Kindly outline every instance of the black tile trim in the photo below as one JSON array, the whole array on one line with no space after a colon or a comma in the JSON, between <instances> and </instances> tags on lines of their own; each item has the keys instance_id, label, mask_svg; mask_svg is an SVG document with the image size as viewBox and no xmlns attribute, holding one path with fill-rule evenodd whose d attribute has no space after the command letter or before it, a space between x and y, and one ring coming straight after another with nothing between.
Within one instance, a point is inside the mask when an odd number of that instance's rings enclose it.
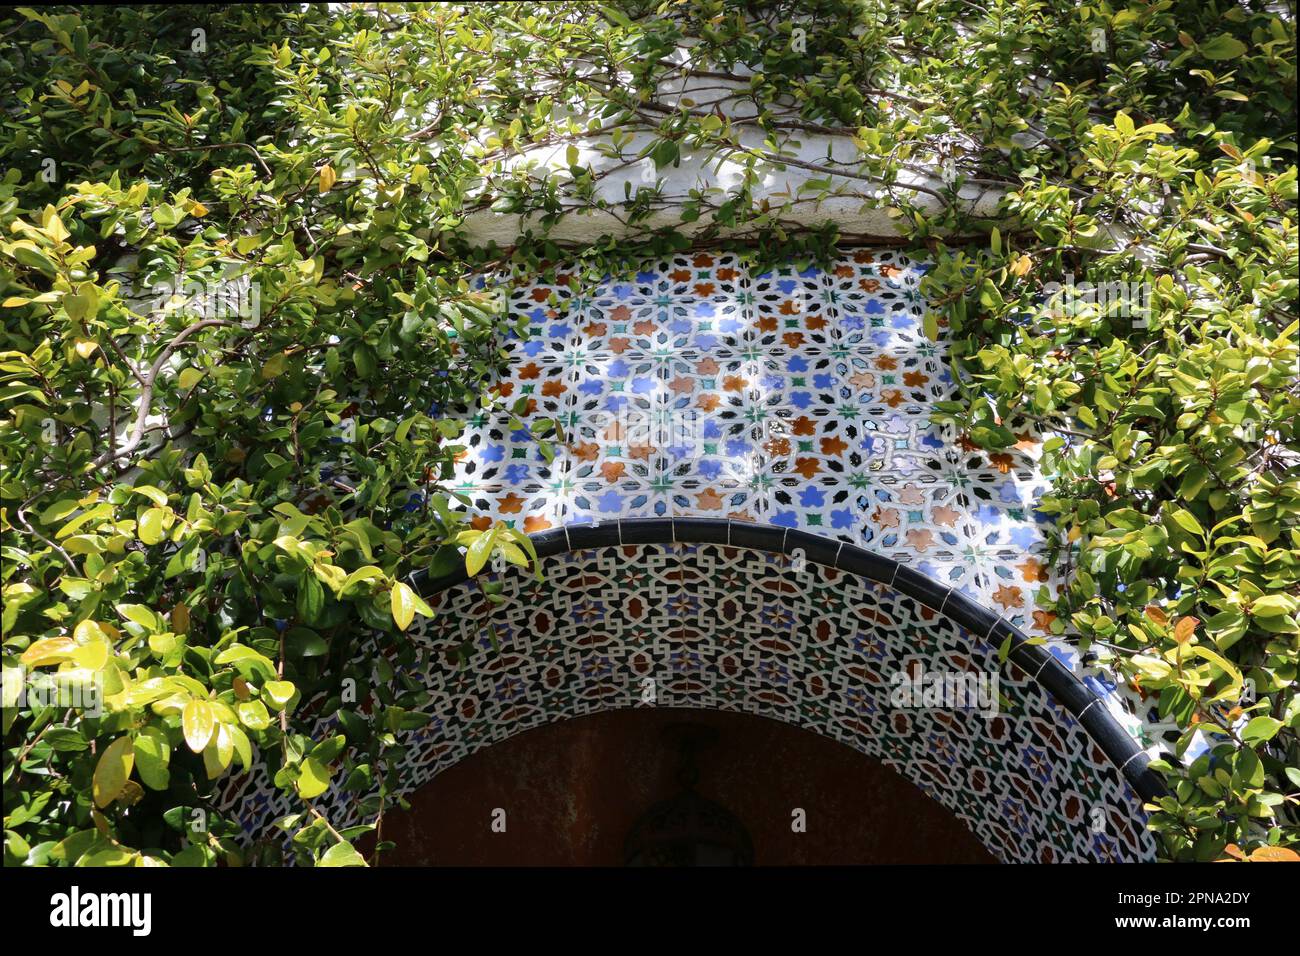
<instances>
[{"instance_id":1,"label":"black tile trim","mask_svg":"<svg viewBox=\"0 0 1300 956\"><path fill-rule=\"evenodd\" d=\"M935 611L941 611L952 588L946 586L911 567L899 564L893 582L894 589L918 601L925 606Z\"/></svg>"},{"instance_id":2,"label":"black tile trim","mask_svg":"<svg viewBox=\"0 0 1300 956\"><path fill-rule=\"evenodd\" d=\"M791 529L782 538L777 548L787 555L793 555L797 551L801 551L805 560L824 566L834 568L840 551L840 542L808 533L804 531Z\"/></svg>"},{"instance_id":3,"label":"black tile trim","mask_svg":"<svg viewBox=\"0 0 1300 956\"><path fill-rule=\"evenodd\" d=\"M1161 777L1149 768L1146 754L1107 710L1101 698L1065 667L1045 645L1028 643L1028 638L1000 615L910 567L859 547L803 531L742 521L679 517L675 518L634 518L603 521L593 524L572 524L532 535L539 556L550 557L569 551L624 545L690 543L709 543L788 554L801 549L806 560L891 586L967 630L976 639L998 649L1008 635L1012 638L1009 659L1043 688L1047 695L1080 721L1081 726L1143 800L1154 800L1167 792ZM432 580L422 571L412 576L412 584L426 597L468 581L464 570Z\"/></svg>"},{"instance_id":4,"label":"black tile trim","mask_svg":"<svg viewBox=\"0 0 1300 956\"><path fill-rule=\"evenodd\" d=\"M1154 770L1149 767L1150 757L1143 751L1138 750L1124 765L1121 769L1122 774L1131 787L1146 801L1154 801L1167 793L1163 778Z\"/></svg>"},{"instance_id":5,"label":"black tile trim","mask_svg":"<svg viewBox=\"0 0 1300 956\"><path fill-rule=\"evenodd\" d=\"M619 524L621 528L621 543L625 545L672 543L673 524L671 519L666 520L650 518L631 518L629 519L620 519ZM669 537L664 537L663 533L666 523Z\"/></svg>"},{"instance_id":6,"label":"black tile trim","mask_svg":"<svg viewBox=\"0 0 1300 956\"><path fill-rule=\"evenodd\" d=\"M728 542L728 522L724 519L703 518L699 519L685 519L675 518L670 520L674 540L680 543L708 543L724 545Z\"/></svg>"}]
</instances>

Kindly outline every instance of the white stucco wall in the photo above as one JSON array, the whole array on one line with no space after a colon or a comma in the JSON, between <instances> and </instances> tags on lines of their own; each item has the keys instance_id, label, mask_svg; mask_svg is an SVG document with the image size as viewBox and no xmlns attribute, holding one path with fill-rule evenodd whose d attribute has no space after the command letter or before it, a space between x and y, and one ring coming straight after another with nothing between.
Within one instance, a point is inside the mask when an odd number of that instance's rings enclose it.
<instances>
[{"instance_id":1,"label":"white stucco wall","mask_svg":"<svg viewBox=\"0 0 1300 956\"><path fill-rule=\"evenodd\" d=\"M757 112L752 102L741 97L748 84L711 77L678 78L661 86L654 103L669 109L686 108L697 114L714 113L733 122L741 146L765 157L756 163L755 201L770 200L786 227L813 227L833 220L842 234L862 239L899 237L887 188L859 172L864 159L849 130L830 133L802 128L781 128L774 145L761 128L747 124ZM694 189L720 203L742 186L746 169L743 155L720 155L715 148L693 149L682 141L679 162L658 171L649 156L628 163L655 139L652 133L629 130L630 138L621 147L621 157L606 155L599 146L611 143L608 131L575 139L579 165L590 167L597 177L596 196L613 207L565 216L549 231L552 239L575 243L672 225L691 236L709 224L707 213L694 223L680 223L680 211ZM929 212L939 211L942 201L923 189L941 193L946 187L935 156L918 159L902 170L893 189ZM467 217L464 234L474 242L509 244L540 223L520 215L481 210ZM567 179L569 142L527 149L507 162L508 168L526 170L533 176L554 175ZM623 220L625 197L658 183L661 190L658 210L631 229ZM956 197L963 210L985 218L995 216L1000 192L981 186L966 185ZM824 167L837 165L844 173L831 175L829 194L820 200L821 188L802 190L808 181L828 179ZM770 108L782 122L802 123L792 103L775 103ZM659 122L670 114L646 109L647 123ZM906 109L901 103L885 101L889 110ZM685 62L690 52L682 48L675 59ZM936 151L954 144L935 141Z\"/></svg>"}]
</instances>

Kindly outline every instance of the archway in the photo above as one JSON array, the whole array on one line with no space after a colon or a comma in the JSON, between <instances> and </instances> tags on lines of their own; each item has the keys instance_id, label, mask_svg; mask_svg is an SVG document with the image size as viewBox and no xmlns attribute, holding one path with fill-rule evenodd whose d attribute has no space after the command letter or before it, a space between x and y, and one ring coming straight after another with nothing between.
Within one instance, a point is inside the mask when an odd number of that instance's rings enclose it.
<instances>
[{"instance_id":1,"label":"archway","mask_svg":"<svg viewBox=\"0 0 1300 956\"><path fill-rule=\"evenodd\" d=\"M543 568L539 579L513 566L468 580L463 572L417 583L437 614L410 636L422 650L422 667L398 676L427 691L430 723L409 735L405 764L413 788L484 747L546 723L616 708L666 706L743 711L769 717L830 737L884 762L958 817L996 857L1007 862L1139 861L1155 856L1142 805L1162 787L1144 753L1090 690L1042 645L960 592L891 559L804 532L727 519L628 519L564 527L533 536ZM898 704L899 674L914 678L998 675L996 714L928 702ZM226 796L251 833L264 831L276 815L290 811L284 798L265 792L244 794L235 789ZM333 820L349 822L353 797L336 785L316 803ZM478 586L487 580L501 584L502 603L490 603ZM482 652L459 662L451 651L467 641Z\"/></svg>"}]
</instances>

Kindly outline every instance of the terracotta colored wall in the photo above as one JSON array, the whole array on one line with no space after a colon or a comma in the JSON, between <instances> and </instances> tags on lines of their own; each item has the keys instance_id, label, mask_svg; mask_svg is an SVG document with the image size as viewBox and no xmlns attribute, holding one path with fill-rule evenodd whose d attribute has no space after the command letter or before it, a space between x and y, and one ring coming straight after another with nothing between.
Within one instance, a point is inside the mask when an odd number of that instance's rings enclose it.
<instances>
[{"instance_id":1,"label":"terracotta colored wall","mask_svg":"<svg viewBox=\"0 0 1300 956\"><path fill-rule=\"evenodd\" d=\"M456 765L412 796L412 811L386 814L383 834L399 844L382 862L393 865L622 865L623 841L634 823L653 803L676 793L677 751L663 739L664 726L688 720L717 730L717 741L698 757L699 793L723 805L745 825L752 837L756 865L969 862L994 862L962 824L894 772L843 745L772 720L731 713L647 708L612 712L562 722L517 735ZM791 810L799 806L807 812L807 833L791 833ZM494 807L506 810L506 833L493 833L490 824Z\"/></svg>"}]
</instances>

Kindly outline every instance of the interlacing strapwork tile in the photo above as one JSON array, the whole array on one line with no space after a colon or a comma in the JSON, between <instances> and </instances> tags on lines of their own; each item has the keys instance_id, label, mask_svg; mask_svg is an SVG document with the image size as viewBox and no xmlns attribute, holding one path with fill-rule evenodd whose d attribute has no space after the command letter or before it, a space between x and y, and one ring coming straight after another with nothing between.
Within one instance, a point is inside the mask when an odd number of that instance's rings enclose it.
<instances>
[{"instance_id":1,"label":"interlacing strapwork tile","mask_svg":"<svg viewBox=\"0 0 1300 956\"><path fill-rule=\"evenodd\" d=\"M827 735L890 766L954 813L1001 860L1043 862L1149 860L1155 852L1138 797L1081 726L1028 675L997 663L997 647L892 588L779 554L722 545L666 544L610 547L570 552L543 560L541 581L515 567L486 575L501 586L505 601L491 606L472 582L433 595L435 617L420 620L409 635L420 656L384 692L414 695L431 722L402 737L405 784L413 789L482 747L544 723L615 708L644 706L722 709L762 715ZM902 673L999 674L999 704L990 712L900 705L892 694ZM274 817L292 812L291 800L252 782L263 778L261 766L223 781L222 802L233 808L251 834L270 835ZM338 828L357 822L356 798L338 781L314 803ZM367 644L352 662L376 675L377 645ZM377 676L364 690L363 705L376 706L381 683ZM462 665L452 655L463 644L473 651ZM317 733L334 733L326 720Z\"/></svg>"}]
</instances>

